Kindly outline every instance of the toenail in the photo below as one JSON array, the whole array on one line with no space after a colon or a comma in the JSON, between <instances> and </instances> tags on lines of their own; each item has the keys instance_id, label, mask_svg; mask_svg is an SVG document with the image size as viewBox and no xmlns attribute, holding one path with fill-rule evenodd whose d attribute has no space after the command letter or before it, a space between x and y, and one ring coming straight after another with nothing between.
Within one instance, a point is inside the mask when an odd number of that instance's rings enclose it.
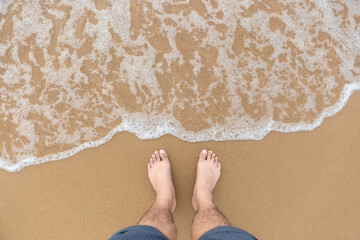
<instances>
[{"instance_id":1,"label":"toenail","mask_svg":"<svg viewBox=\"0 0 360 240\"><path fill-rule=\"evenodd\" d=\"M160 153L164 154L166 152L162 149L161 148Z\"/></svg>"},{"instance_id":2,"label":"toenail","mask_svg":"<svg viewBox=\"0 0 360 240\"><path fill-rule=\"evenodd\" d=\"M205 149L204 150L203 149L201 153L206 154L207 152Z\"/></svg>"}]
</instances>

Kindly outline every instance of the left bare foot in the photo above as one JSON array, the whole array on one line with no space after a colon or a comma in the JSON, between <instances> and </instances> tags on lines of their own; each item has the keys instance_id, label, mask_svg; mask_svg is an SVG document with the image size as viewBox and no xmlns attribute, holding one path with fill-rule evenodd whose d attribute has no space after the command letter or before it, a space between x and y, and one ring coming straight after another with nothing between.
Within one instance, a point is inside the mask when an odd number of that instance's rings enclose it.
<instances>
[{"instance_id":1,"label":"left bare foot","mask_svg":"<svg viewBox=\"0 0 360 240\"><path fill-rule=\"evenodd\" d=\"M162 149L159 151L155 151L153 155L152 155L148 164L148 175L151 183L157 194L156 201L159 205L163 206L168 209L172 212L174 211L176 207L175 190L172 179L171 172L171 167L166 151Z\"/></svg>"}]
</instances>

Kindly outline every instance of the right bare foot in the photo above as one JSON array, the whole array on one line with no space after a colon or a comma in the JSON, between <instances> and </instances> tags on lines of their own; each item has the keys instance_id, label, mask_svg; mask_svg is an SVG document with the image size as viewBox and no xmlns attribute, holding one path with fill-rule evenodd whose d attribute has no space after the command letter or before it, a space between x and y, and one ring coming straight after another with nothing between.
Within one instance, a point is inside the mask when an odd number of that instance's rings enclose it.
<instances>
[{"instance_id":1,"label":"right bare foot","mask_svg":"<svg viewBox=\"0 0 360 240\"><path fill-rule=\"evenodd\" d=\"M210 150L208 151L204 149L200 152L199 159L197 166L197 173L196 180L193 193L192 202L193 207L197 212L199 208L208 207L214 207L215 205L212 199L212 192L220 176L221 165L219 161L217 156Z\"/></svg>"}]
</instances>

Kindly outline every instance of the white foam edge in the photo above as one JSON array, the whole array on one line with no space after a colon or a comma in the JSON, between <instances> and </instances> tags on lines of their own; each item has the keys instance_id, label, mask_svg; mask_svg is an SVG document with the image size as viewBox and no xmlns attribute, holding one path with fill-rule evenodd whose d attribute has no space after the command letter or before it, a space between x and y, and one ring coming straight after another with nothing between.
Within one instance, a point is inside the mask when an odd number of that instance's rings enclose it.
<instances>
[{"instance_id":1,"label":"white foam edge","mask_svg":"<svg viewBox=\"0 0 360 240\"><path fill-rule=\"evenodd\" d=\"M247 134L246 139L242 136L232 139L221 139L215 138L215 133L213 139L208 139L208 135L209 129L194 133L194 132L189 133L181 127L180 130L174 125L166 125L167 131L164 131L164 127L161 128L157 127L156 132L152 134L145 132L140 134L134 130L134 125L139 126L140 130L143 127L132 120L123 119L122 123L113 129L104 137L97 140L86 142L70 150L55 154L50 154L40 158L32 157L27 158L17 163L10 163L0 158L0 169L3 169L9 172L17 172L28 166L35 165L51 161L61 160L72 156L86 149L99 146L109 141L117 133L125 131L129 132L141 139L156 139L164 135L169 134L174 136L182 140L186 140L190 142L211 141L247 140L262 140L266 135L272 131L287 133L302 131L310 131L320 126L324 119L332 116L339 112L344 107L351 95L355 92L360 90L360 82L356 82L356 81L345 85L339 100L336 104L325 109L314 123L310 124L305 123L301 124L288 124L272 122L268 123L264 129L259 133ZM235 132L230 135L235 135L239 132ZM180 134L186 131L186 135ZM173 129L176 132L172 132Z\"/></svg>"}]
</instances>

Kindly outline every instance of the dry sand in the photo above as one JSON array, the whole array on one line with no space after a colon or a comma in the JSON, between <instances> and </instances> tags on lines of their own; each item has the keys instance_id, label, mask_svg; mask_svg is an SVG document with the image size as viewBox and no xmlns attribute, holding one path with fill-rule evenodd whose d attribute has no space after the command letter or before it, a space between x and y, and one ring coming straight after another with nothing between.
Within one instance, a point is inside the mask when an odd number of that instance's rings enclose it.
<instances>
[{"instance_id":1,"label":"dry sand","mask_svg":"<svg viewBox=\"0 0 360 240\"><path fill-rule=\"evenodd\" d=\"M194 212L191 206L191 197L195 176L195 170L198 154L203 147L213 150L219 155L223 168L222 175L214 193L216 204L234 226L241 227L263 240L315 240L319 239L336 240L341 239L358 240L360 235L360 125L360 93L355 93L341 112L325 121L320 127L313 131L287 134L273 132L261 141L204 142L196 143L183 142L171 136L167 136L153 140L140 140L128 133L117 134L111 141L97 148L86 150L69 159L28 167L17 173L0 172L0 240L34 239L41 240L80 239L95 240L108 238L119 229L136 223L152 203L155 195L147 178L146 162L154 149L165 148L168 152L172 163L178 206L174 213L174 219L178 229L178 240L189 239L189 231Z\"/></svg>"}]
</instances>

